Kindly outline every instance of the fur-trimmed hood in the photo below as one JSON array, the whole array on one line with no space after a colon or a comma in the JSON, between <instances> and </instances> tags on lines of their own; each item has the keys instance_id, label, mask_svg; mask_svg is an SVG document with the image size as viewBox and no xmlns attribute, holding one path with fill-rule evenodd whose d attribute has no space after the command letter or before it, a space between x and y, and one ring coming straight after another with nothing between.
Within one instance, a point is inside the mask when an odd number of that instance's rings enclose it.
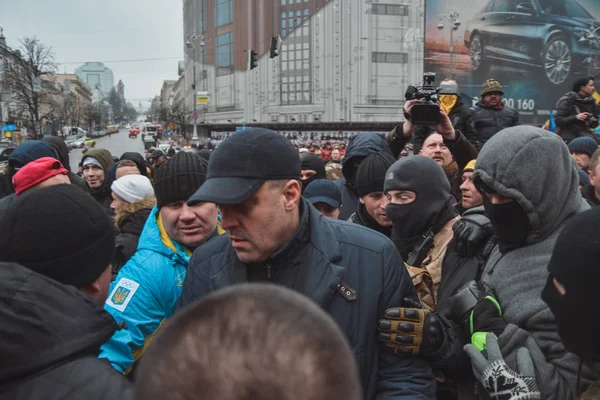
<instances>
[{"instance_id":1,"label":"fur-trimmed hood","mask_svg":"<svg viewBox=\"0 0 600 400\"><path fill-rule=\"evenodd\" d=\"M156 204L156 198L152 197L150 198L146 198L142 200L131 203L123 210L117 213L115 217L115 225L118 230L123 233L131 233L138 236L140 235L146 220L152 209Z\"/></svg>"}]
</instances>

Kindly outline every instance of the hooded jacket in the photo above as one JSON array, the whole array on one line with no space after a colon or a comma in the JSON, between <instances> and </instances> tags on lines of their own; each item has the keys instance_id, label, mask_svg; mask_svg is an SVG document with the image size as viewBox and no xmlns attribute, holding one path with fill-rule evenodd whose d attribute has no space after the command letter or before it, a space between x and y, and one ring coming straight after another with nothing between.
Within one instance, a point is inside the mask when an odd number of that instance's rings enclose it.
<instances>
[{"instance_id":1,"label":"hooded jacket","mask_svg":"<svg viewBox=\"0 0 600 400\"><path fill-rule=\"evenodd\" d=\"M485 105L480 101L473 112L473 120L480 150L490 138L498 132L506 128L520 125L519 114L516 109L506 106L499 109Z\"/></svg>"},{"instance_id":2,"label":"hooded jacket","mask_svg":"<svg viewBox=\"0 0 600 400\"><path fill-rule=\"evenodd\" d=\"M95 159L102 165L104 172L104 181L101 187L97 189L90 188L86 182L87 189L95 200L108 211L112 202L111 192L109 178L110 170L114 163L112 156L108 150L104 149L91 149L82 156L81 163L82 163L84 159L90 157Z\"/></svg>"},{"instance_id":3,"label":"hooded jacket","mask_svg":"<svg viewBox=\"0 0 600 400\"><path fill-rule=\"evenodd\" d=\"M459 95L456 103L448 115L452 124L455 129L460 131L465 137L476 149L480 148L478 142L477 136L474 125L472 111L468 106L463 103L463 102ZM428 135L429 128L424 126L416 127L413 135L414 153L418 154L422 147L424 142Z\"/></svg>"},{"instance_id":4,"label":"hooded jacket","mask_svg":"<svg viewBox=\"0 0 600 400\"><path fill-rule=\"evenodd\" d=\"M344 177L335 181L339 188L342 196L342 209L338 219L346 221L356 210L359 202L359 198L353 185L353 180L352 173L357 171L353 166L356 161L361 160L372 153L383 152L387 152L393 156L390 146L382 136L376 133L362 133L357 135L350 140L343 159L342 170Z\"/></svg>"},{"instance_id":5,"label":"hooded jacket","mask_svg":"<svg viewBox=\"0 0 600 400\"><path fill-rule=\"evenodd\" d=\"M362 226L324 217L307 200L300 200L300 224L293 238L266 262L259 264L245 264L240 261L227 236L223 236L213 240L195 251L188 267L188 273L177 308L180 309L217 290L236 284L250 281L260 274L262 279L291 288L307 296L327 312L336 322L349 341L355 355L361 379L364 399L435 399L435 384L429 365L421 358L394 355L377 342L377 322L387 308L400 305L404 296L416 300L416 293L409 276L392 242L384 236ZM343 286L349 286L345 292Z\"/></svg>"},{"instance_id":6,"label":"hooded jacket","mask_svg":"<svg viewBox=\"0 0 600 400\"><path fill-rule=\"evenodd\" d=\"M130 382L116 371L107 363L97 358L100 345L110 338L117 328L117 324L100 304L71 286L66 286L14 263L2 263L0 269L0 373L0 398L15 400L56 399L93 400L132 399L132 388Z\"/></svg>"},{"instance_id":7,"label":"hooded jacket","mask_svg":"<svg viewBox=\"0 0 600 400\"><path fill-rule=\"evenodd\" d=\"M555 122L560 129L558 133L563 140L568 143L575 138L583 136L588 136L595 139L597 135L590 130L585 121L578 120L576 116L581 112L588 112L592 114L597 118L600 113L600 108L593 97L582 98L576 92L568 92L559 99L556 105Z\"/></svg>"},{"instance_id":8,"label":"hooded jacket","mask_svg":"<svg viewBox=\"0 0 600 400\"><path fill-rule=\"evenodd\" d=\"M123 210L117 213L115 217L115 224L118 231L116 238L116 246L115 257L111 267L114 279L122 267L135 253L137 249L139 240L149 214L156 204L156 198L148 198L131 203Z\"/></svg>"},{"instance_id":9,"label":"hooded jacket","mask_svg":"<svg viewBox=\"0 0 600 400\"><path fill-rule=\"evenodd\" d=\"M579 192L579 179L566 146L560 137L542 129L529 126L521 126L507 129L492 137L479 155L473 179L480 179L493 190L502 195L515 199L526 212L531 228L525 246L502 254L496 246L483 271L482 281L493 288L502 309L504 319L508 324L498 340L504 359L513 370L517 370L517 352L520 347L527 347L533 360L543 399L562 400L575 399L579 360L574 354L566 351L558 335L556 322L550 309L540 296L548 275L547 268L555 242L560 231L567 221L577 213L589 208ZM584 368L583 382L590 381Z\"/></svg>"},{"instance_id":10,"label":"hooded jacket","mask_svg":"<svg viewBox=\"0 0 600 400\"><path fill-rule=\"evenodd\" d=\"M125 322L127 328L116 332L114 336L102 346L102 351L99 357L108 360L118 372L128 374L136 361L142 354L146 346L165 321L173 314L175 304L180 295L183 282L186 276L186 268L191 255L188 249L170 238L159 222L159 209L155 206L146 220L135 254L121 269L111 286L111 290L104 307L119 323ZM224 232L218 225L210 239Z\"/></svg>"},{"instance_id":11,"label":"hooded jacket","mask_svg":"<svg viewBox=\"0 0 600 400\"><path fill-rule=\"evenodd\" d=\"M70 164L69 151L66 144L62 138L54 136L50 136L42 139L42 141L46 143L52 147L57 154L58 159L69 172L68 176L69 176L71 183L76 186L87 191L88 189L82 177L72 172Z\"/></svg>"}]
</instances>

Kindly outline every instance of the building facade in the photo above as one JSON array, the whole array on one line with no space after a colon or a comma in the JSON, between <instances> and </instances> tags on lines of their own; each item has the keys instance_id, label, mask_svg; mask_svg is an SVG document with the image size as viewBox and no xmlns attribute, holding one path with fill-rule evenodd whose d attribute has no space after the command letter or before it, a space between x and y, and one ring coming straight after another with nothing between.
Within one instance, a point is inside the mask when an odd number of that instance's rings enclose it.
<instances>
[{"instance_id":1,"label":"building facade","mask_svg":"<svg viewBox=\"0 0 600 400\"><path fill-rule=\"evenodd\" d=\"M125 93L124 95L125 86L121 79L119 81L116 86L117 92L122 99L125 99Z\"/></svg>"},{"instance_id":2,"label":"building facade","mask_svg":"<svg viewBox=\"0 0 600 400\"><path fill-rule=\"evenodd\" d=\"M74 70L76 75L94 92L94 101L99 101L107 97L111 89L115 86L114 81L114 75L112 70L100 62L88 62Z\"/></svg>"},{"instance_id":3,"label":"building facade","mask_svg":"<svg viewBox=\"0 0 600 400\"><path fill-rule=\"evenodd\" d=\"M185 54L183 82L185 100L188 107L193 106L195 92L209 92L209 105L197 107L200 122L215 123L237 122L388 122L401 120L405 88L422 80L423 62L424 0L386 0L381 2L358 0L183 0ZM269 57L270 38L279 35L282 39L280 55L274 58ZM251 48L260 55L258 67L248 72L248 52Z\"/></svg>"}]
</instances>

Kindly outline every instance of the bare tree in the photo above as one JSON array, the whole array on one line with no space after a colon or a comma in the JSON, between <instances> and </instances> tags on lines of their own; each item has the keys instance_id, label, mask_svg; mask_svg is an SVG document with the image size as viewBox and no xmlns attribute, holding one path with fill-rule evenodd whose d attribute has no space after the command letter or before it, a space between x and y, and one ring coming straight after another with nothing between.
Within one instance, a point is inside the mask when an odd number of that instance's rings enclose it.
<instances>
[{"instance_id":1,"label":"bare tree","mask_svg":"<svg viewBox=\"0 0 600 400\"><path fill-rule=\"evenodd\" d=\"M13 50L7 47L0 47L3 58L8 61L5 64L4 84L13 94L14 101L23 104L28 112L29 125L33 132L34 136L37 136L41 120L44 116L41 111L47 111L48 115L59 106L55 97L59 94L52 79L57 69L54 53L52 48L42 43L35 37L27 37L19 41L21 45L19 50ZM39 78L41 82L41 91L37 93L33 91L35 81Z\"/></svg>"},{"instance_id":2,"label":"bare tree","mask_svg":"<svg viewBox=\"0 0 600 400\"><path fill-rule=\"evenodd\" d=\"M159 116L162 121L172 123L178 132L182 134L185 139L186 137L186 131L185 127L189 120L192 115L192 110L187 108L184 101L178 101L168 106L161 107L158 111Z\"/></svg>"}]
</instances>

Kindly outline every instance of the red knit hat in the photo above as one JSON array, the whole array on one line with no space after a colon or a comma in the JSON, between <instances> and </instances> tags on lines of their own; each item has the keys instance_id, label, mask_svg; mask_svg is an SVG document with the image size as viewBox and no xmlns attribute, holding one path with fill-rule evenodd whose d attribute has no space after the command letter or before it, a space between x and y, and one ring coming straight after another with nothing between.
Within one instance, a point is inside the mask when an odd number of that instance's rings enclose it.
<instances>
[{"instance_id":1,"label":"red knit hat","mask_svg":"<svg viewBox=\"0 0 600 400\"><path fill-rule=\"evenodd\" d=\"M30 188L54 176L61 174L68 175L68 170L57 159L49 157L43 157L31 162L30 162L16 172L13 178L13 186L17 195Z\"/></svg>"}]
</instances>

